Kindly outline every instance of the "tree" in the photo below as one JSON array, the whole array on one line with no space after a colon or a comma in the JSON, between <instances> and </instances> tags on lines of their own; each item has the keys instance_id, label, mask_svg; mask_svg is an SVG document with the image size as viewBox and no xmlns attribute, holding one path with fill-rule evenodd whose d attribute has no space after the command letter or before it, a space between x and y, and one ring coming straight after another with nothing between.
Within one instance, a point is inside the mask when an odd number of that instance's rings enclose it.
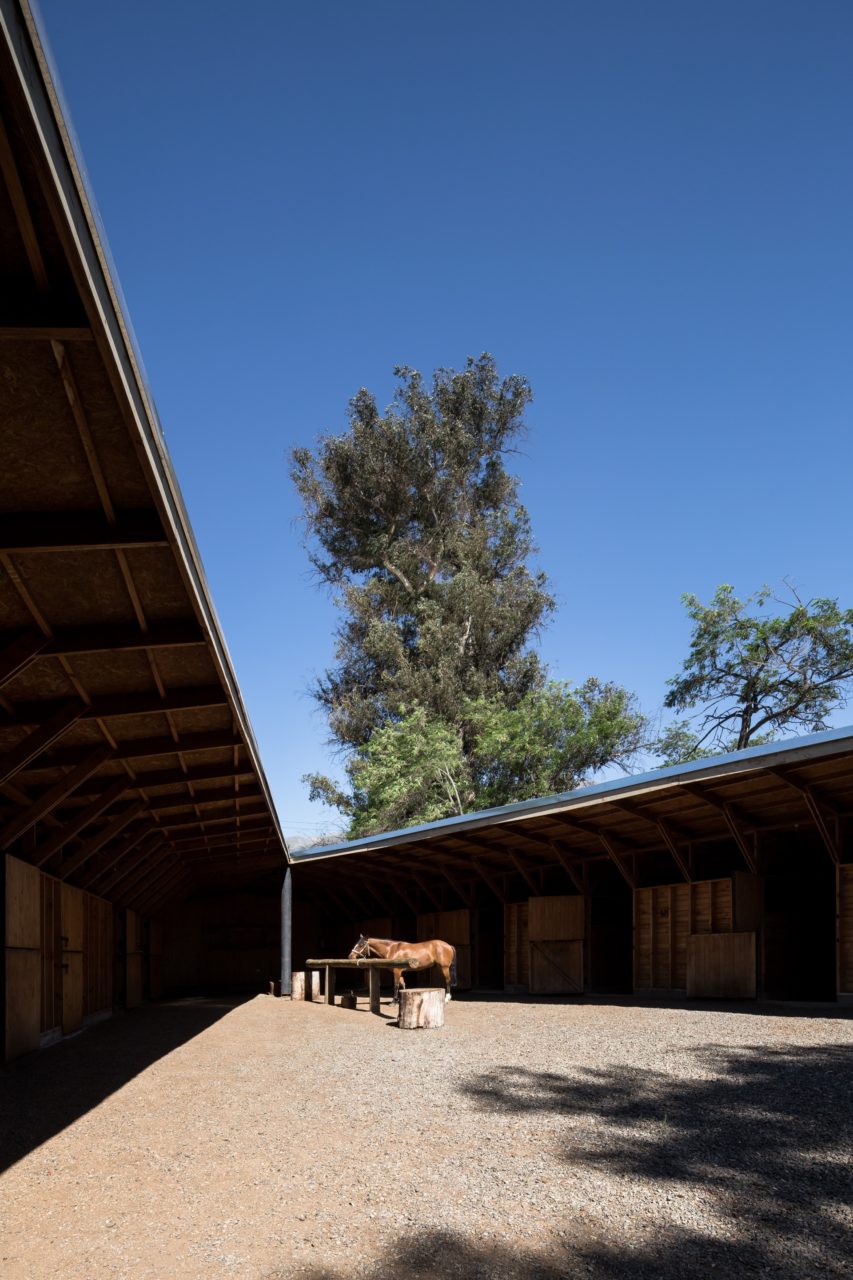
<instances>
[{"instance_id":1,"label":"tree","mask_svg":"<svg viewBox=\"0 0 853 1280\"><path fill-rule=\"evenodd\" d=\"M453 726L432 717L419 705L402 718L377 730L366 745L350 755L346 768L353 793L343 793L324 778L312 778L312 796L345 811L351 818L351 838L570 790L610 763L620 763L640 748L645 722L630 696L622 688L589 680L576 691L563 682L550 681L526 694L514 707L496 697L466 702Z\"/></svg>"},{"instance_id":2,"label":"tree","mask_svg":"<svg viewBox=\"0 0 853 1280\"><path fill-rule=\"evenodd\" d=\"M515 700L543 679L539 659L524 646L555 607L543 574L530 572L527 563L534 550L528 516L517 495L517 481L505 470L504 457L523 433L523 413L531 397L529 385L521 376L500 380L492 357L485 354L458 372L439 370L428 389L420 373L406 367L394 370L401 383L390 408L381 415L371 394L362 388L350 403L348 432L320 438L316 452L303 448L292 451L292 476L302 499L313 564L323 582L334 588L344 617L337 633L336 665L319 680L313 693L327 714L333 739L345 747L363 747L377 728L393 722L417 704L451 724L464 699L496 694Z\"/></svg>"},{"instance_id":3,"label":"tree","mask_svg":"<svg viewBox=\"0 0 853 1280\"><path fill-rule=\"evenodd\" d=\"M721 751L735 750L770 740L786 729L813 731L825 729L832 711L847 704L853 671L853 610L840 610L837 600L819 598L803 601L794 590L790 600L775 600L766 585L742 602L729 585L721 585L707 607L692 593L682 597L693 623L690 651L680 674L670 681L665 707L681 711L699 708L697 731L683 721L675 723L658 742L658 749L669 764ZM765 611L770 601L785 608L781 615Z\"/></svg>"},{"instance_id":4,"label":"tree","mask_svg":"<svg viewBox=\"0 0 853 1280\"><path fill-rule=\"evenodd\" d=\"M530 644L555 606L545 575L528 567L535 550L528 515L518 497L518 483L504 463L522 436L531 390L524 377L499 378L493 357L484 354L460 371L438 370L428 387L420 373L404 366L394 371L400 383L391 406L382 414L368 391L360 390L349 406L349 428L343 435L320 437L316 450L294 449L291 472L303 503L311 560L321 580L334 591L343 616L337 632L336 664L317 681L313 694L326 713L333 741L344 751L351 792L344 792L323 775L309 777L311 793L349 814L352 835L477 808L481 800L503 803L570 785L599 761L628 752L638 715L628 695L614 686L586 686L576 694L546 683L547 673ZM620 747L615 742L617 725L626 733Z\"/></svg>"}]
</instances>

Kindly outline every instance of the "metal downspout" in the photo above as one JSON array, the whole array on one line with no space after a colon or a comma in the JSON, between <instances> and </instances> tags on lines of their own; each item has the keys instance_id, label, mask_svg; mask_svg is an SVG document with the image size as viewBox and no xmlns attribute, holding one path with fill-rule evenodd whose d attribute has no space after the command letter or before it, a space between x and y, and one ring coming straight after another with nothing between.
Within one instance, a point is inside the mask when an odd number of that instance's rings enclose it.
<instances>
[{"instance_id":1,"label":"metal downspout","mask_svg":"<svg viewBox=\"0 0 853 1280\"><path fill-rule=\"evenodd\" d=\"M281 960L280 995L283 997L292 995L292 890L291 869L288 864L285 873L281 893Z\"/></svg>"}]
</instances>

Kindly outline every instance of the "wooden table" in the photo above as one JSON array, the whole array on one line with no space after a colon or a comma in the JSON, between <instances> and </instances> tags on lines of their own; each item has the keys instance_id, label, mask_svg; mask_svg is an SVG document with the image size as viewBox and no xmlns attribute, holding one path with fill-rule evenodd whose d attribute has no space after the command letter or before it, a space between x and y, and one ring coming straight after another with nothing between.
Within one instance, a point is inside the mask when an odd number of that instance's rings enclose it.
<instances>
[{"instance_id":1,"label":"wooden table","mask_svg":"<svg viewBox=\"0 0 853 1280\"><path fill-rule=\"evenodd\" d=\"M325 968L325 992L324 999L326 1004L334 1004L335 982L335 969L363 969L368 971L369 979L369 1004L371 1013L380 1014L380 973L382 969L406 969L418 967L418 962L408 959L367 958L343 959L310 959L305 962L306 969Z\"/></svg>"}]
</instances>

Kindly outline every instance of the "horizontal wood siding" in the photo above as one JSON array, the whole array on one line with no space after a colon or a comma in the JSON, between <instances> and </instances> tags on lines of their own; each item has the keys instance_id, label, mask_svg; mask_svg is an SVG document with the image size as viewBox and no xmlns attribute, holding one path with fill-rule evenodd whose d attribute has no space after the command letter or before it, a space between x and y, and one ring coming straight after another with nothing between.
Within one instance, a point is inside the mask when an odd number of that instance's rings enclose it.
<instances>
[{"instance_id":1,"label":"horizontal wood siding","mask_svg":"<svg viewBox=\"0 0 853 1280\"><path fill-rule=\"evenodd\" d=\"M756 936L754 932L735 933L730 932L717 934L694 934L688 939L687 993L689 997L704 998L754 998L756 994Z\"/></svg>"}]
</instances>

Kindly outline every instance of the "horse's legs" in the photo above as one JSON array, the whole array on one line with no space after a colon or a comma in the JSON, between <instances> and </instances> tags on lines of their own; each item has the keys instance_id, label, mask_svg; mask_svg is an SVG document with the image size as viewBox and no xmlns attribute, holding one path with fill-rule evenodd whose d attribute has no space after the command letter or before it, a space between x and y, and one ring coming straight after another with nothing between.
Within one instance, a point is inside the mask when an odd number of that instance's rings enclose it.
<instances>
[{"instance_id":1,"label":"horse's legs","mask_svg":"<svg viewBox=\"0 0 853 1280\"><path fill-rule=\"evenodd\" d=\"M450 966L440 965L441 971L443 975L445 986L445 1002L452 1000L451 989L451 981Z\"/></svg>"},{"instance_id":2,"label":"horse's legs","mask_svg":"<svg viewBox=\"0 0 853 1280\"><path fill-rule=\"evenodd\" d=\"M403 969L394 969L393 972L394 985L393 998L393 1003L399 1003L399 992L400 988L405 989L405 983L403 977Z\"/></svg>"}]
</instances>

